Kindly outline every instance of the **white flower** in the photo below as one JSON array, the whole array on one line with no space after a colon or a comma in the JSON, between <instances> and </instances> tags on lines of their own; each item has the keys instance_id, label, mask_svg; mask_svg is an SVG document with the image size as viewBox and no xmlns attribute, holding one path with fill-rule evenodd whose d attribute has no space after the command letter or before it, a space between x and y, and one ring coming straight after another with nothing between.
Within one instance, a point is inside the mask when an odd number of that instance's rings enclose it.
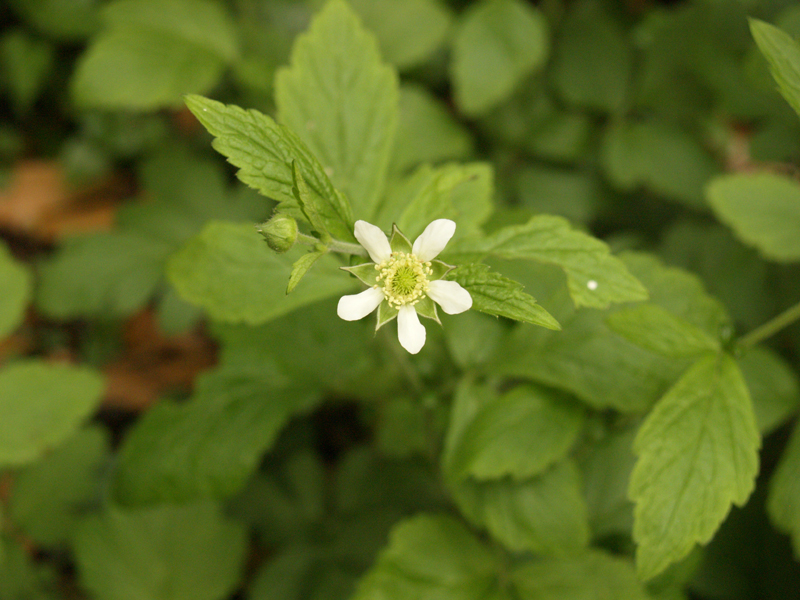
<instances>
[{"instance_id":1,"label":"white flower","mask_svg":"<svg viewBox=\"0 0 800 600\"><path fill-rule=\"evenodd\" d=\"M347 321L359 320L378 309L378 321L376 329L397 316L398 336L401 345L412 354L417 354L425 343L426 330L419 320L418 314L438 321L436 303L448 314L458 314L472 307L472 299L468 292L456 282L441 279L452 267L434 259L444 248L455 232L456 225L452 220L440 219L430 223L413 244L394 226L391 240L377 227L359 219L355 224L354 232L357 240L365 248L373 262L345 268L370 287L359 294L343 296L338 303L337 315Z\"/></svg>"}]
</instances>

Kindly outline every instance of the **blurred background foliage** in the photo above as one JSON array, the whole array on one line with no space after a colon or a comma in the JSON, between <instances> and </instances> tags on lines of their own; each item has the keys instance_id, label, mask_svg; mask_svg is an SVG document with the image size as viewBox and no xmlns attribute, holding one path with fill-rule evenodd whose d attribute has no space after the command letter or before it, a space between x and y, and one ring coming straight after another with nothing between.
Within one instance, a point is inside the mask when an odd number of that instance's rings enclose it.
<instances>
[{"instance_id":1,"label":"blurred background foliage","mask_svg":"<svg viewBox=\"0 0 800 600\"><path fill-rule=\"evenodd\" d=\"M269 216L273 204L240 184L183 104L183 94L197 93L273 115L273 76L322 3L315 0L4 0L0 1L0 414L9 409L0 461L0 600L60 598L135 599L348 599L397 520L422 510L453 511L438 465L457 374L555 387L580 407L581 438L558 481L578 481L569 539L533 531L532 542L498 526L488 528L506 547L553 554L590 543L622 555L631 554L631 507L625 496L633 425L677 376L668 360L646 362L634 347L613 346L599 312L574 310L559 298L564 283L550 270L502 266L559 319L566 330L557 334L470 314L429 331L429 348L411 363L394 353L391 338L331 318L336 309L329 300L256 327L214 323L177 294L163 274L168 258L212 219L257 223ZM800 150L800 121L780 94L748 31L747 16L764 19L800 37L800 6L788 0L540 0L350 0L385 57L400 72L400 119L390 171L396 181L422 163L482 160L493 165L496 207L487 230L543 213L560 215L626 253L629 266L662 302L700 321L709 294L720 301L738 333L750 330L800 299L800 269L764 259L713 216L705 188L715 175L766 169L796 177ZM763 432L762 475L752 501L732 514L712 543L649 584L646 593L660 599L762 600L797 598L800 576L788 539L766 524L765 486L786 443L799 400L800 328L794 325L750 357L748 378ZM395 539L428 548L423 530L481 565L488 559L450 522L409 521ZM511 587L496 598L584 598L576 588L561 596L535 586L544 573L515 570ZM437 597L455 599L482 597L481 570L471 573L432 556L432 564L468 582ZM603 556L573 572L615 571ZM669 266L695 274L706 289L675 275ZM263 342L293 339L280 349Z\"/></svg>"}]
</instances>

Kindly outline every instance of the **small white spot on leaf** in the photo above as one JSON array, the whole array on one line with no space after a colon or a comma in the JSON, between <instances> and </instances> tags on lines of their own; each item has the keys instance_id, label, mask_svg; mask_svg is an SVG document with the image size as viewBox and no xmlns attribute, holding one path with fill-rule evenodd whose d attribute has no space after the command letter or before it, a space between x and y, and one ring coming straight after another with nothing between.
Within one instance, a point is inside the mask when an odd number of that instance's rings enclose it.
<instances>
[{"instance_id":1,"label":"small white spot on leaf","mask_svg":"<svg viewBox=\"0 0 800 600\"><path fill-rule=\"evenodd\" d=\"M598 287L598 282L594 280L589 280L587 283L587 288L592 291L596 290Z\"/></svg>"}]
</instances>

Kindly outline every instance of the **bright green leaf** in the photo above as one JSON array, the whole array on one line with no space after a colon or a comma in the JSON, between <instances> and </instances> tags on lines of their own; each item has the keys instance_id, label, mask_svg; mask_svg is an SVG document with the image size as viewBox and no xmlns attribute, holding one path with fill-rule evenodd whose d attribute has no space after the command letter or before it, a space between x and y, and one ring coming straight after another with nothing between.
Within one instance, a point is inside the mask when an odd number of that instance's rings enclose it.
<instances>
[{"instance_id":1,"label":"bright green leaf","mask_svg":"<svg viewBox=\"0 0 800 600\"><path fill-rule=\"evenodd\" d=\"M252 226L221 222L210 222L199 235L191 239L182 249L172 256L168 264L168 276L179 293L187 300L202 307L215 319L230 322L242 322L255 325L287 313L299 307L335 295L353 290L353 281L334 266L333 259L324 259L327 265L308 274L291 295L286 296L286 286L292 270L291 263L299 257L296 251L281 255L273 254Z\"/></svg>"},{"instance_id":2,"label":"bright green leaf","mask_svg":"<svg viewBox=\"0 0 800 600\"><path fill-rule=\"evenodd\" d=\"M166 106L179 106L183 93L205 93L217 82L225 67L236 55L236 40L232 21L222 5L214 0L116 0L103 9L107 28L94 39L79 61L72 82L72 94L79 105L112 109L149 110Z\"/></svg>"},{"instance_id":3,"label":"bright green leaf","mask_svg":"<svg viewBox=\"0 0 800 600\"><path fill-rule=\"evenodd\" d=\"M361 580L353 600L372 600L376 598L396 599L407 598L435 598L439 600L482 600L495 584L496 571L494 555L475 538L462 524L451 517L428 515L420 515L402 522L392 531L388 547L381 552L375 565Z\"/></svg>"},{"instance_id":4,"label":"bright green leaf","mask_svg":"<svg viewBox=\"0 0 800 600\"><path fill-rule=\"evenodd\" d=\"M736 360L746 381L753 405L759 429L764 436L781 425L795 413L800 405L800 386L796 372L779 354L767 347L757 346L750 348Z\"/></svg>"},{"instance_id":5,"label":"bright green leaf","mask_svg":"<svg viewBox=\"0 0 800 600\"><path fill-rule=\"evenodd\" d=\"M363 29L357 16L343 0L330 0L314 19L308 32L297 37L293 49L290 67L279 70L276 74L275 87L279 121L293 130L306 144L322 165L336 187L352 202L354 215L369 221L382 195L397 123L398 109L397 75L392 69L381 62L375 38Z\"/></svg>"},{"instance_id":6,"label":"bright green leaf","mask_svg":"<svg viewBox=\"0 0 800 600\"><path fill-rule=\"evenodd\" d=\"M546 559L528 563L516 568L511 575L512 582L522 600L597 600L604 599L647 600L651 598L637 578L632 565L629 561L598 550L593 550L571 558Z\"/></svg>"},{"instance_id":7,"label":"bright green leaf","mask_svg":"<svg viewBox=\"0 0 800 600\"><path fill-rule=\"evenodd\" d=\"M690 357L710 351L720 350L720 342L702 329L675 315L655 304L643 304L638 306L618 311L608 316L606 322L612 330L632 343L664 356L677 358Z\"/></svg>"},{"instance_id":8,"label":"bright green leaf","mask_svg":"<svg viewBox=\"0 0 800 600\"><path fill-rule=\"evenodd\" d=\"M620 110L626 100L632 68L633 55L621 25L606 11L602 4L594 2L581 2L572 5L560 25L560 30L554 44L554 55L552 77L556 89L567 102L578 107L584 107L613 113Z\"/></svg>"},{"instance_id":9,"label":"bright green leaf","mask_svg":"<svg viewBox=\"0 0 800 600\"><path fill-rule=\"evenodd\" d=\"M796 112L800 115L800 45L789 34L774 26L756 19L750 19L750 30L761 52L767 60L773 77L778 84L780 92Z\"/></svg>"},{"instance_id":10,"label":"bright green leaf","mask_svg":"<svg viewBox=\"0 0 800 600\"><path fill-rule=\"evenodd\" d=\"M499 316L540 326L554 330L560 330L561 326L544 308L539 305L533 297L522 291L522 285L497 273L489 272L488 267L480 264L471 264L461 266L448 274L447 278L457 282L469 292L473 301L473 309L490 315Z\"/></svg>"},{"instance_id":11,"label":"bright green leaf","mask_svg":"<svg viewBox=\"0 0 800 600\"><path fill-rule=\"evenodd\" d=\"M679 201L694 209L704 209L703 187L710 178L719 172L719 168L713 158L691 134L667 122L646 121L615 123L607 129L601 150L601 160L607 177L614 186L623 191L632 191L641 186L665 197Z\"/></svg>"},{"instance_id":12,"label":"bright green leaf","mask_svg":"<svg viewBox=\"0 0 800 600\"><path fill-rule=\"evenodd\" d=\"M19 326L24 316L24 311L30 299L32 280L31 275L25 267L14 259L4 243L0 240L0 284L3 290L0 294L0 338L3 338Z\"/></svg>"},{"instance_id":13,"label":"bright green leaf","mask_svg":"<svg viewBox=\"0 0 800 600\"><path fill-rule=\"evenodd\" d=\"M149 504L161 501L184 501L202 498L225 498L239 490L258 465L261 457L293 414L310 407L308 393L277 389L274 385L275 376L271 369L265 367L260 375L244 373L240 369L223 367L204 376L194 397L185 404L162 403L146 413L127 436L121 449L113 488L116 499L126 505Z\"/></svg>"},{"instance_id":14,"label":"bright green leaf","mask_svg":"<svg viewBox=\"0 0 800 600\"><path fill-rule=\"evenodd\" d=\"M406 69L427 60L444 41L451 22L451 16L445 4L437 0L351 0L351 5L359 14L367 28L376 34L384 59L401 69Z\"/></svg>"},{"instance_id":15,"label":"bright green leaf","mask_svg":"<svg viewBox=\"0 0 800 600\"><path fill-rule=\"evenodd\" d=\"M608 246L597 238L572 229L567 221L559 217L540 215L532 218L527 224L506 227L483 239L469 240L458 245L454 252L471 253L505 259L519 259L536 261L557 266L565 271L569 290L575 305L606 309L611 303L640 301L648 298L648 292L619 259L611 255Z\"/></svg>"},{"instance_id":16,"label":"bright green leaf","mask_svg":"<svg viewBox=\"0 0 800 600\"><path fill-rule=\"evenodd\" d=\"M795 556L800 559L800 425L796 425L793 432L770 482L767 510L771 520L777 528L791 536Z\"/></svg>"},{"instance_id":17,"label":"bright green leaf","mask_svg":"<svg viewBox=\"0 0 800 600\"><path fill-rule=\"evenodd\" d=\"M80 431L43 459L22 470L15 475L13 493L10 499L10 517L34 541L45 546L63 545L69 541L81 512L100 498L102 481L100 476L109 458L109 441L107 433L101 427L93 426Z\"/></svg>"},{"instance_id":18,"label":"bright green leaf","mask_svg":"<svg viewBox=\"0 0 800 600\"><path fill-rule=\"evenodd\" d=\"M233 105L226 105L200 96L188 95L185 100L187 106L209 132L216 138L212 144L215 149L228 158L229 162L239 168L237 178L260 193L281 203L281 209L297 212L293 216L304 218L299 211L293 192L292 163L296 161L297 167L309 189L316 211L324 221L327 231L337 239L354 241L352 230L352 213L349 203L333 186L320 163L295 133L256 110L245 110Z\"/></svg>"},{"instance_id":19,"label":"bright green leaf","mask_svg":"<svg viewBox=\"0 0 800 600\"><path fill-rule=\"evenodd\" d=\"M82 524L75 539L75 552L80 580L88 591L99 600L221 600L228 597L239 583L245 558L246 536L242 527L222 516L218 507L210 503L183 505L165 505L133 511L123 511L110 506L102 515L87 518Z\"/></svg>"},{"instance_id":20,"label":"bright green leaf","mask_svg":"<svg viewBox=\"0 0 800 600\"><path fill-rule=\"evenodd\" d=\"M637 543L637 569L642 579L649 579L688 554L696 543L705 544L711 539L733 504L743 506L753 489L758 469L758 453L760 438L746 384L735 362L726 354L709 354L691 367L660 401L644 422L635 440L634 451L639 457L631 478L629 494L635 503L634 539Z\"/></svg>"},{"instance_id":21,"label":"bright green leaf","mask_svg":"<svg viewBox=\"0 0 800 600\"><path fill-rule=\"evenodd\" d=\"M454 35L452 55L451 76L454 87L456 103L465 114L477 116L509 97L517 86L528 74L544 65L549 50L549 39L546 20L534 6L519 0L482 0L469 6L463 15Z\"/></svg>"},{"instance_id":22,"label":"bright green leaf","mask_svg":"<svg viewBox=\"0 0 800 600\"><path fill-rule=\"evenodd\" d=\"M286 293L291 293L313 265L320 258L325 255L325 251L319 251L315 252L309 252L303 255L292 265L292 269L287 286Z\"/></svg>"},{"instance_id":23,"label":"bright green leaf","mask_svg":"<svg viewBox=\"0 0 800 600\"><path fill-rule=\"evenodd\" d=\"M583 411L567 398L534 386L521 386L508 393L494 398L480 408L462 434L461 441L452 452L449 465L453 477L460 478L470 476L480 480L498 478L508 475L515 479L523 479L540 473L567 453L577 438L583 423Z\"/></svg>"},{"instance_id":24,"label":"bright green leaf","mask_svg":"<svg viewBox=\"0 0 800 600\"><path fill-rule=\"evenodd\" d=\"M732 228L737 236L747 244L754 246L768 259L783 262L800 261L800 186L793 178L773 173L764 172L751 174L744 173L721 176L712 180L707 189L708 200L719 219Z\"/></svg>"},{"instance_id":25,"label":"bright green leaf","mask_svg":"<svg viewBox=\"0 0 800 600\"><path fill-rule=\"evenodd\" d=\"M468 129L456 119L447 106L422 86L411 84L403 84L400 89L399 103L400 117L391 163L391 172L404 173L413 167L423 163L433 163L448 159L464 158L472 154L474 142Z\"/></svg>"},{"instance_id":26,"label":"bright green leaf","mask_svg":"<svg viewBox=\"0 0 800 600\"><path fill-rule=\"evenodd\" d=\"M105 382L98 373L87 367L76 367L59 364L48 364L34 359L15 363L4 368L0 373L0 465L19 465L36 460L46 451L59 445L75 431L78 427L96 408L101 398Z\"/></svg>"}]
</instances>

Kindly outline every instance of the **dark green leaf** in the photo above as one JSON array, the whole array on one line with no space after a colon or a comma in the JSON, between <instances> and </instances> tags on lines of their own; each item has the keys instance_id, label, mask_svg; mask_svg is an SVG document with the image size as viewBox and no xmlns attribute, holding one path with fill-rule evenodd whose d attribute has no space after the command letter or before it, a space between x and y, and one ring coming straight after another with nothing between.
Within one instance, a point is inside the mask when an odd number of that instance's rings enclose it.
<instances>
[{"instance_id":1,"label":"dark green leaf","mask_svg":"<svg viewBox=\"0 0 800 600\"><path fill-rule=\"evenodd\" d=\"M24 311L30 299L32 280L31 276L27 269L13 258L4 243L0 240L0 284L3 290L0 294L0 338L3 338L19 326L24 316Z\"/></svg>"}]
</instances>

